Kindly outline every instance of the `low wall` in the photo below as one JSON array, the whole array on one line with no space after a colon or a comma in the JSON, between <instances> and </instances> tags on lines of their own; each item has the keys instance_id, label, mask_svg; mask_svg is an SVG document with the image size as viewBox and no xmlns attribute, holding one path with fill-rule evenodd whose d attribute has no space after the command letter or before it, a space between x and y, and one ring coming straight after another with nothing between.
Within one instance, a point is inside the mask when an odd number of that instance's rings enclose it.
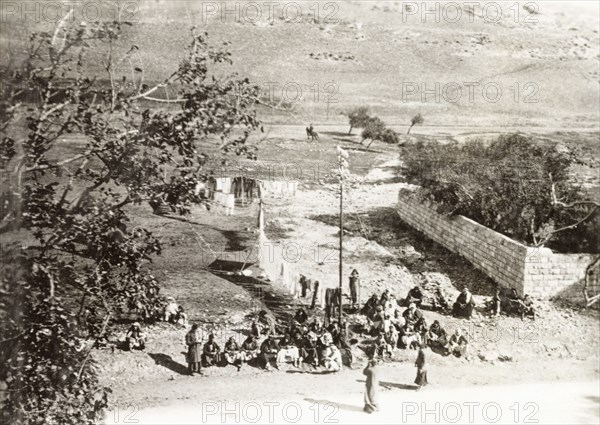
<instances>
[{"instance_id":1,"label":"low wall","mask_svg":"<svg viewBox=\"0 0 600 425\"><path fill-rule=\"evenodd\" d=\"M258 246L258 262L260 267L268 277L270 281L278 286L296 298L300 297L301 288L299 283L301 271L297 264L286 259L286 255L284 245L280 243L273 243L267 238L263 231L259 231ZM325 297L324 298L325 287L321 285L318 290L317 297L317 304L323 309ZM305 301L310 302L312 295L309 295Z\"/></svg>"},{"instance_id":2,"label":"low wall","mask_svg":"<svg viewBox=\"0 0 600 425\"><path fill-rule=\"evenodd\" d=\"M593 256L585 254L556 254L547 248L528 247L463 216L448 217L437 213L434 206L421 203L406 195L399 194L397 211L401 220L451 251L460 254L501 286L516 289L522 295L526 293L536 298L560 298L579 303L583 301L582 289L586 266ZM598 273L595 273L590 294L596 294L600 290Z\"/></svg>"}]
</instances>

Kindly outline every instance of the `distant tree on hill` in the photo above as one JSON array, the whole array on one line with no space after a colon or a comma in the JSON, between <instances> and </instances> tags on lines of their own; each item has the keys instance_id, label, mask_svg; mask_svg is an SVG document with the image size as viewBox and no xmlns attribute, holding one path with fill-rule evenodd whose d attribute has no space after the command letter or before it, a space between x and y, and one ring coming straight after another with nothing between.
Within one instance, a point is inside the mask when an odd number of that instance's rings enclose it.
<instances>
[{"instance_id":1,"label":"distant tree on hill","mask_svg":"<svg viewBox=\"0 0 600 425\"><path fill-rule=\"evenodd\" d=\"M395 131L389 128L386 128L381 135L381 141L388 144L398 144L399 140L398 135Z\"/></svg>"},{"instance_id":2,"label":"distant tree on hill","mask_svg":"<svg viewBox=\"0 0 600 425\"><path fill-rule=\"evenodd\" d=\"M371 118L369 114L369 108L364 106L362 107L358 107L352 110L348 113L349 123L350 124L349 135L351 134L353 128L364 128L367 124Z\"/></svg>"},{"instance_id":3,"label":"distant tree on hill","mask_svg":"<svg viewBox=\"0 0 600 425\"><path fill-rule=\"evenodd\" d=\"M407 134L410 134L410 132L413 126L417 124L422 124L424 121L424 119L420 113L416 114L411 120L411 124L407 132Z\"/></svg>"},{"instance_id":4,"label":"distant tree on hill","mask_svg":"<svg viewBox=\"0 0 600 425\"><path fill-rule=\"evenodd\" d=\"M371 143L369 143L369 147L374 140L381 140L382 135L386 128L385 123L380 119L376 117L371 117L368 121L365 126L361 135L362 137L361 144L366 140L371 140Z\"/></svg>"}]
</instances>

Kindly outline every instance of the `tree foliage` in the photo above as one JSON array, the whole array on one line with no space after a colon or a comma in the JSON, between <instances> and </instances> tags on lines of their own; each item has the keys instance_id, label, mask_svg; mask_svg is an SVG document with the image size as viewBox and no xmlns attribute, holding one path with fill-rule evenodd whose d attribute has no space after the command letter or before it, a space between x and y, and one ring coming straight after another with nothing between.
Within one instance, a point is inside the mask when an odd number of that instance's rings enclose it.
<instances>
[{"instance_id":1,"label":"tree foliage","mask_svg":"<svg viewBox=\"0 0 600 425\"><path fill-rule=\"evenodd\" d=\"M362 139L361 143L367 140L380 140L383 133L386 128L385 124L380 118L376 117L371 117L366 124L366 125L361 134Z\"/></svg>"},{"instance_id":2,"label":"tree foliage","mask_svg":"<svg viewBox=\"0 0 600 425\"><path fill-rule=\"evenodd\" d=\"M572 177L570 171L571 166L582 161L571 151L557 146L541 147L524 135L515 134L500 137L488 146L478 142L463 145L453 144L446 145L418 143L413 150L406 153L405 174L410 181L420 186L420 192L423 197L439 204L439 212L464 215L488 227L529 244L538 245L549 244L560 251L581 252L599 252L597 235L600 228L597 203L590 196Z\"/></svg>"},{"instance_id":3,"label":"tree foliage","mask_svg":"<svg viewBox=\"0 0 600 425\"><path fill-rule=\"evenodd\" d=\"M93 423L106 405L106 390L98 387L91 350L109 331L111 320L127 313L149 318L160 301L159 284L146 265L162 250L159 243L147 229L132 226L128 206L160 201L182 214L201 201L194 193L195 184L208 178L204 171L208 156L197 147L211 142L216 149L255 158L255 151L246 141L258 124L253 107L259 96L259 88L236 75L221 75L231 60L228 51L209 47L206 34L192 33L186 55L173 72L151 88L143 81L143 69L137 66L126 76L117 71L138 52L138 46L124 46L119 35L127 23L113 22L71 24L63 19L53 33L32 33L27 59L17 67L1 69L0 129L7 135L0 140L0 163L2 178L0 229L3 245L0 359L3 365L0 377L8 386L3 407L3 420L13 423ZM146 106L159 98L153 96L169 87L179 95L168 102L180 106L171 112ZM106 73L104 77L90 74L88 63L100 60ZM75 147L64 144L63 137L77 134ZM37 103L26 103L33 93Z\"/></svg>"},{"instance_id":4,"label":"tree foliage","mask_svg":"<svg viewBox=\"0 0 600 425\"><path fill-rule=\"evenodd\" d=\"M418 124L420 125L421 124L424 122L424 119L420 113L419 113L414 116L413 116L411 120L411 124L407 132L407 134L410 134L411 128Z\"/></svg>"},{"instance_id":5,"label":"tree foliage","mask_svg":"<svg viewBox=\"0 0 600 425\"><path fill-rule=\"evenodd\" d=\"M349 121L350 127L348 134L351 134L353 128L364 128L368 123L370 119L369 111L369 107L361 106L363 107L358 107L351 110L348 114Z\"/></svg>"},{"instance_id":6,"label":"tree foliage","mask_svg":"<svg viewBox=\"0 0 600 425\"><path fill-rule=\"evenodd\" d=\"M398 144L399 140L398 135L395 131L389 128L387 128L382 132L381 137L381 141L388 144Z\"/></svg>"},{"instance_id":7,"label":"tree foliage","mask_svg":"<svg viewBox=\"0 0 600 425\"><path fill-rule=\"evenodd\" d=\"M361 144L366 140L370 140L369 145L368 143L367 148L370 147L373 142L377 140L390 144L397 144L399 141L397 133L391 129L386 127L386 124L382 120L377 117L371 117L368 121L362 133L362 139Z\"/></svg>"}]
</instances>

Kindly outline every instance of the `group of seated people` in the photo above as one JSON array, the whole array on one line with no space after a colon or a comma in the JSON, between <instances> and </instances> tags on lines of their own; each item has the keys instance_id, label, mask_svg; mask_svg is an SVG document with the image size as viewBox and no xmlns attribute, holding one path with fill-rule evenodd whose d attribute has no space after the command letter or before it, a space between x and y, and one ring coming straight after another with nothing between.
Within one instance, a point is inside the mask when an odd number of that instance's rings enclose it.
<instances>
[{"instance_id":1,"label":"group of seated people","mask_svg":"<svg viewBox=\"0 0 600 425\"><path fill-rule=\"evenodd\" d=\"M290 324L283 330L282 335L276 335L276 321L264 310L260 312L257 319L253 321L249 335L240 346L233 336L226 341L222 353L212 334L202 350L202 366L207 367L215 365L235 365L239 371L244 363L253 362L256 358L257 365L266 370L279 369L282 365L287 363L299 368L303 362L315 367L322 366L328 371L336 372L342 369L342 355L341 350L346 350L351 363L352 359L350 348L346 340L345 332L336 322L332 322L326 329L318 318L309 323L308 316L304 308L300 308L296 313ZM259 345L258 340L264 336L264 341Z\"/></svg>"},{"instance_id":2,"label":"group of seated people","mask_svg":"<svg viewBox=\"0 0 600 425\"><path fill-rule=\"evenodd\" d=\"M273 318L269 321L267 313L260 312L259 319L256 323L259 332L267 336L261 345L258 356L259 360L259 366L270 371L273 367L277 368L286 363L299 367L303 362L315 367L322 366L328 371L335 372L342 369L342 349L347 352L351 363L352 359L350 348L346 339L346 332L337 322L333 322L326 328L320 319L316 318L310 322L307 314L304 308L299 308L288 326L283 329L280 337L275 336L275 327ZM253 325L253 334L256 334L254 323Z\"/></svg>"},{"instance_id":3,"label":"group of seated people","mask_svg":"<svg viewBox=\"0 0 600 425\"><path fill-rule=\"evenodd\" d=\"M507 296L503 296L499 287L497 287L492 302L493 313L498 317L502 311L508 315L515 315L520 316L522 320L527 316L531 317L534 321L536 315L533 301L527 293L522 297L519 296L517 290L514 288L511 289Z\"/></svg>"},{"instance_id":4,"label":"group of seated people","mask_svg":"<svg viewBox=\"0 0 600 425\"><path fill-rule=\"evenodd\" d=\"M375 338L372 347L372 355L382 357L386 356L391 357L395 348L409 349L417 349L422 346L439 347L445 355L453 354L459 356L465 356L468 342L459 329L449 338L437 319L428 328L424 315L417 305L415 298L410 294L404 301L409 303L407 308L402 312L393 294L387 290L379 297L375 294L366 302L360 313L367 317L367 322L362 331Z\"/></svg>"}]
</instances>

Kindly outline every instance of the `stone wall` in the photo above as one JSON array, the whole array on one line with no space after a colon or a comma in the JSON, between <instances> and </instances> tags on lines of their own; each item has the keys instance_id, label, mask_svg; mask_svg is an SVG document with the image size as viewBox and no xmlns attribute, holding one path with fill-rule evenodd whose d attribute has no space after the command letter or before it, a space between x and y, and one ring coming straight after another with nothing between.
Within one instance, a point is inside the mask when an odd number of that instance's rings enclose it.
<instances>
[{"instance_id":1,"label":"stone wall","mask_svg":"<svg viewBox=\"0 0 600 425\"><path fill-rule=\"evenodd\" d=\"M586 267L593 256L585 254L555 254L550 249L528 247L463 216L448 217L437 213L434 206L415 201L412 197L400 194L397 211L401 220L451 251L461 255L503 287L514 288L522 295L527 293L536 298L560 298L579 303L583 301L582 287ZM600 290L598 273L594 273L593 286L589 293L596 294Z\"/></svg>"}]
</instances>

